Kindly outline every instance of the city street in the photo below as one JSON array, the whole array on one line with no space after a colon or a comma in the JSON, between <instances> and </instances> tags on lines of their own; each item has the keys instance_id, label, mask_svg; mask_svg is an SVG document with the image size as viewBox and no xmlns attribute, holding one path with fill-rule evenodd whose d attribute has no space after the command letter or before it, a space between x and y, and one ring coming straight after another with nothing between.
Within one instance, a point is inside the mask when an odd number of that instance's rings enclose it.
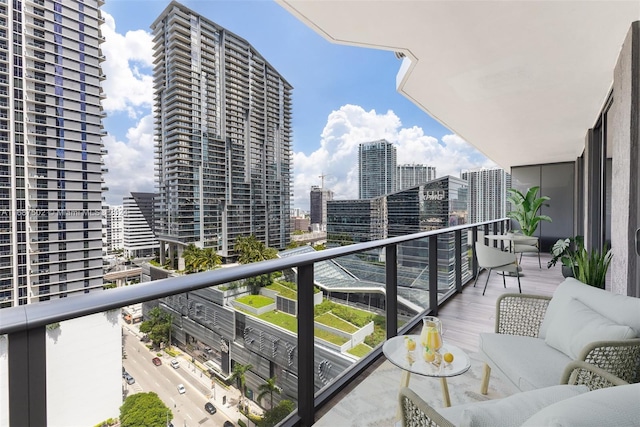
<instances>
[{"instance_id":1,"label":"city street","mask_svg":"<svg viewBox=\"0 0 640 427\"><path fill-rule=\"evenodd\" d=\"M181 359L181 366L175 370L169 363L170 359L162 358L163 364L156 367L152 362L152 358L156 356L155 352L149 351L139 338L130 332L127 328L123 328L123 344L127 356L123 361L123 365L128 373L134 377L136 383L129 385L123 379L123 385L128 394L153 391L158 394L160 398L173 412L172 424L176 427L207 426L222 426L225 421L229 420L235 424L235 420L228 419L220 408L217 402L215 406L218 410L217 414L211 415L203 408L212 391L206 387L185 369L190 369L188 362ZM180 394L178 390L178 384L183 384L186 389L185 394Z\"/></svg>"}]
</instances>

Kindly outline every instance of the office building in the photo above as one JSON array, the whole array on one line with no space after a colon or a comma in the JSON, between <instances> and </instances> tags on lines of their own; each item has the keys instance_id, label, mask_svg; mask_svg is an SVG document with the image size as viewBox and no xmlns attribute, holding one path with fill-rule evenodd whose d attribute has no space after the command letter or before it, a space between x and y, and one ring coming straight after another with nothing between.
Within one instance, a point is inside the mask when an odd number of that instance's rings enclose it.
<instances>
[{"instance_id":1,"label":"office building","mask_svg":"<svg viewBox=\"0 0 640 427\"><path fill-rule=\"evenodd\" d=\"M102 157L103 115L101 82L104 78L100 65L104 58L99 47L103 41L99 27L103 22L99 8L101 2L91 1L48 2L35 1L0 3L0 295L0 308L23 305L102 289Z\"/></svg>"},{"instance_id":2,"label":"office building","mask_svg":"<svg viewBox=\"0 0 640 427\"><path fill-rule=\"evenodd\" d=\"M386 229L385 225L386 217L386 200L383 196L370 199L350 200L338 200L328 201L327 206L327 246L334 246L371 241L386 238Z\"/></svg>"},{"instance_id":3,"label":"office building","mask_svg":"<svg viewBox=\"0 0 640 427\"><path fill-rule=\"evenodd\" d=\"M327 202L333 200L333 193L331 190L316 186L312 186L310 193L310 222L313 226L315 224L318 231L326 231L327 217Z\"/></svg>"},{"instance_id":4,"label":"office building","mask_svg":"<svg viewBox=\"0 0 640 427\"><path fill-rule=\"evenodd\" d=\"M468 185L468 207L469 223L482 222L505 217L508 210L506 198L507 194L506 190L511 187L511 175L501 168L482 168L480 169L465 171L461 173L461 178L467 181Z\"/></svg>"},{"instance_id":5,"label":"office building","mask_svg":"<svg viewBox=\"0 0 640 427\"><path fill-rule=\"evenodd\" d=\"M291 229L290 220L292 163L291 86L248 41L178 3L173 0L151 26L154 39L154 102L156 138L156 233L161 244L160 257L163 263L166 257L182 266L180 254L186 245L193 243L198 246L215 248L226 262L234 259L233 247L236 237L252 235L270 247L283 250L289 242Z\"/></svg>"},{"instance_id":6,"label":"office building","mask_svg":"<svg viewBox=\"0 0 640 427\"><path fill-rule=\"evenodd\" d=\"M123 241L124 257L129 258L151 257L155 255L159 248L159 244L153 230L153 223L154 193L132 192L129 197L123 198Z\"/></svg>"},{"instance_id":7,"label":"office building","mask_svg":"<svg viewBox=\"0 0 640 427\"><path fill-rule=\"evenodd\" d=\"M435 167L422 164L405 164L403 165L398 165L396 175L396 191L399 191L419 185L435 179L436 177L436 169Z\"/></svg>"},{"instance_id":8,"label":"office building","mask_svg":"<svg viewBox=\"0 0 640 427\"><path fill-rule=\"evenodd\" d=\"M105 230L106 240L105 244L107 252L112 252L124 249L124 228L123 205L118 205L116 206L104 206L103 210L105 218Z\"/></svg>"},{"instance_id":9,"label":"office building","mask_svg":"<svg viewBox=\"0 0 640 427\"><path fill-rule=\"evenodd\" d=\"M359 176L359 199L368 199L384 195L395 191L397 159L396 147L391 143L383 139L377 141L369 142L360 144L358 154Z\"/></svg>"}]
</instances>

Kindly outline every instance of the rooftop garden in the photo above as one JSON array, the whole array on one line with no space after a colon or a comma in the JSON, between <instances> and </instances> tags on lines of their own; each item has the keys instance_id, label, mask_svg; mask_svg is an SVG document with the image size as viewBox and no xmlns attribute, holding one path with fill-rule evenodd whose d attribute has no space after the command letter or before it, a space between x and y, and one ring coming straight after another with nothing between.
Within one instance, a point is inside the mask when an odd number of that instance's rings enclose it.
<instances>
[{"instance_id":1,"label":"rooftop garden","mask_svg":"<svg viewBox=\"0 0 640 427\"><path fill-rule=\"evenodd\" d=\"M274 303L275 301L271 298L261 295L246 295L236 299L236 301L244 304L254 308L260 308Z\"/></svg>"}]
</instances>

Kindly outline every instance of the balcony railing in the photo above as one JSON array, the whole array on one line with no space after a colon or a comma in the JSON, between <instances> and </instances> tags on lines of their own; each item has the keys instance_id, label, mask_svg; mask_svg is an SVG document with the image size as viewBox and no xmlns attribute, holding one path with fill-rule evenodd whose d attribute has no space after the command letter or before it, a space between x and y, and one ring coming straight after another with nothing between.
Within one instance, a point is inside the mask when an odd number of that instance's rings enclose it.
<instances>
[{"instance_id":1,"label":"balcony railing","mask_svg":"<svg viewBox=\"0 0 640 427\"><path fill-rule=\"evenodd\" d=\"M370 242L356 244L251 264L161 280L163 285L158 287L158 282L148 283L39 304L32 304L0 310L0 335L6 334L8 339L9 405L10 425L43 426L47 424L47 406L46 379L46 325L59 322L200 289L232 282L263 274L290 269L297 269L298 334L298 408L281 424L285 426L309 426L313 424L316 411L326 404L381 356L381 344L316 393L314 385L314 266L322 261L333 260L344 256L384 250L386 331L387 338L413 329L420 321L421 316L428 313L437 314L439 304L462 290L463 279L475 278L477 271L475 256L470 250L478 239L478 233L503 233L509 220L504 219L460 226ZM445 292L437 288L439 268L429 268L428 292L429 302L426 309L398 328L398 245L425 239L429 247L427 265L438 265L438 236L453 235L454 247L454 286ZM462 259L469 255L469 270L462 272Z\"/></svg>"}]
</instances>

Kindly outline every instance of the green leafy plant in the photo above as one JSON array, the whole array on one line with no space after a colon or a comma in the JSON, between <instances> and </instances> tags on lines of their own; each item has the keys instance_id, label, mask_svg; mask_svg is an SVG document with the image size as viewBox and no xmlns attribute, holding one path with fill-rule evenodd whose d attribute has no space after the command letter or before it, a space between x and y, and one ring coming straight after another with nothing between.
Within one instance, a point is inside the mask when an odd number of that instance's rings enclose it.
<instances>
[{"instance_id":1,"label":"green leafy plant","mask_svg":"<svg viewBox=\"0 0 640 427\"><path fill-rule=\"evenodd\" d=\"M507 217L511 218L519 223L521 232L527 236L532 236L535 232L540 221L545 221L552 222L552 219L546 215L538 215L538 212L544 203L551 199L547 196L537 197L540 186L535 186L528 189L525 194L514 188L507 189L509 194L507 200L512 204L513 210L507 212Z\"/></svg>"},{"instance_id":2,"label":"green leafy plant","mask_svg":"<svg viewBox=\"0 0 640 427\"><path fill-rule=\"evenodd\" d=\"M559 260L563 265L572 269L576 264L576 257L578 252L584 248L584 241L583 236L576 236L563 239L559 239L551 248L552 259L547 264L548 268L554 267Z\"/></svg>"},{"instance_id":3,"label":"green leafy plant","mask_svg":"<svg viewBox=\"0 0 640 427\"><path fill-rule=\"evenodd\" d=\"M605 279L613 254L606 243L601 250L595 250L588 251L583 247L576 252L574 270L574 277L578 280L586 284L599 288L604 289L605 285Z\"/></svg>"}]
</instances>

